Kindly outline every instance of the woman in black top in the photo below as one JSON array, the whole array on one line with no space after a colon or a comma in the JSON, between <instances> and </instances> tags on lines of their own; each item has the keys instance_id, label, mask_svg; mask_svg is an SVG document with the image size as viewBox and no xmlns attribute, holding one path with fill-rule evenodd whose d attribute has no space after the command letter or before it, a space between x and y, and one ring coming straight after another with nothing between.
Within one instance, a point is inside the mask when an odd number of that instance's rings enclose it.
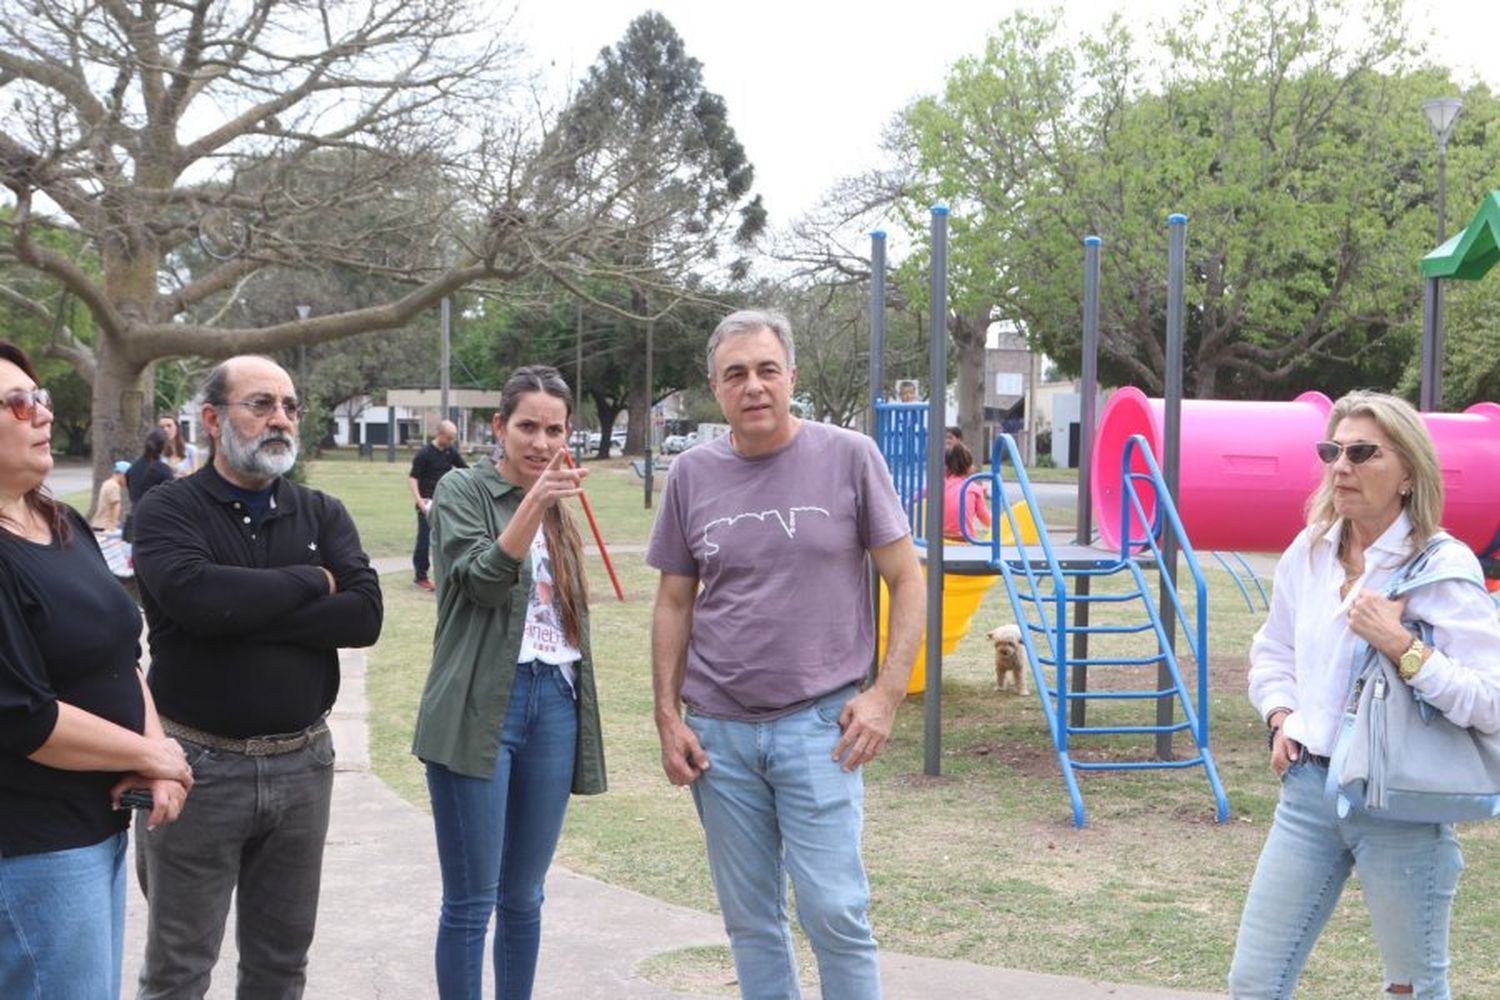
<instances>
[{"instance_id":1,"label":"woman in black top","mask_svg":"<svg viewBox=\"0 0 1500 1000\"><path fill-rule=\"evenodd\" d=\"M0 998L26 1000L66 997L82 1000L116 1000L119 994L125 899L124 856L129 813L116 808L124 791L144 788L153 796L148 828L177 818L193 779L180 745L164 736L138 665L139 611L107 570L91 531L79 515L42 492L50 467L51 397L39 387L24 351L0 340Z\"/></svg>"},{"instance_id":2,"label":"woman in black top","mask_svg":"<svg viewBox=\"0 0 1500 1000\"><path fill-rule=\"evenodd\" d=\"M133 515L137 504L149 490L163 483L172 481L175 476L174 469L163 460L163 453L167 443L166 433L158 427L150 430L145 436L142 455L132 464L125 474L127 491L130 503L130 510L126 517L122 533L123 540L132 541Z\"/></svg>"}]
</instances>

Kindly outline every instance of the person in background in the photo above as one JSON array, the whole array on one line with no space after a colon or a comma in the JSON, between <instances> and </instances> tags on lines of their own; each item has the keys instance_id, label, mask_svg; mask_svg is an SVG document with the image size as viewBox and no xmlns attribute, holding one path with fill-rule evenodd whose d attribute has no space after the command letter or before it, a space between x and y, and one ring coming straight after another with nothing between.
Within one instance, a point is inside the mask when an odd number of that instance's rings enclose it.
<instances>
[{"instance_id":1,"label":"person in background","mask_svg":"<svg viewBox=\"0 0 1500 1000\"><path fill-rule=\"evenodd\" d=\"M493 422L500 460L449 474L438 483L431 511L438 610L432 662L420 703L412 750L426 765L442 882L442 904L434 956L441 1000L481 1000L488 922L496 920L493 955L496 998L523 1000L532 994L540 937L543 883L560 834L569 795L603 793L606 785L600 720L590 642L582 541L566 503L581 495L586 470L569 468L564 461L573 398L557 369L532 365L518 370L506 381Z\"/></svg>"},{"instance_id":2,"label":"person in background","mask_svg":"<svg viewBox=\"0 0 1500 1000\"><path fill-rule=\"evenodd\" d=\"M184 440L177 418L171 414L163 414L158 418L157 425L166 435L166 440L162 454L163 459L172 469L175 477L182 477L190 474L198 468L198 450L194 445Z\"/></svg>"},{"instance_id":3,"label":"person in background","mask_svg":"<svg viewBox=\"0 0 1500 1000\"><path fill-rule=\"evenodd\" d=\"M1280 781L1279 801L1244 906L1228 982L1235 1000L1292 997L1300 974L1351 873L1356 873L1383 964L1386 993L1444 1000L1450 995L1447 979L1450 918L1463 863L1453 824L1392 821L1357 809L1342 817L1327 787L1330 761L1350 688L1357 639L1388 656L1411 691L1458 726L1500 732L1500 628L1493 603L1483 589L1455 580L1436 581L1393 601L1383 595L1389 578L1438 532L1444 490L1435 447L1418 413L1402 399L1384 394L1354 391L1332 406L1324 440L1314 445L1326 471L1309 504L1307 524L1278 562L1270 613L1250 646L1249 697L1268 726L1269 765ZM1448 542L1434 550L1428 569L1465 569L1477 576L1476 556L1462 543ZM1402 622L1419 620L1432 624L1432 646L1414 640ZM1346 983L1342 995L1363 994L1362 986Z\"/></svg>"},{"instance_id":4,"label":"person in background","mask_svg":"<svg viewBox=\"0 0 1500 1000\"><path fill-rule=\"evenodd\" d=\"M439 422L436 436L421 448L414 457L409 473L409 486L414 502L417 518L417 538L413 553L414 583L421 589L432 591L434 587L429 577L430 561L430 530L429 511L437 484L450 470L468 468L467 463L455 445L458 433L456 425L447 419Z\"/></svg>"},{"instance_id":5,"label":"person in background","mask_svg":"<svg viewBox=\"0 0 1500 1000\"><path fill-rule=\"evenodd\" d=\"M963 444L962 431L958 425L946 425L944 431L944 446L945 450L957 444Z\"/></svg>"},{"instance_id":6,"label":"person in background","mask_svg":"<svg viewBox=\"0 0 1500 1000\"><path fill-rule=\"evenodd\" d=\"M94 531L107 534L118 534L122 527L122 512L123 508L122 489L125 483L125 475L130 468L130 463L120 459L114 464L111 475L101 484L94 514L90 524Z\"/></svg>"},{"instance_id":7,"label":"person in background","mask_svg":"<svg viewBox=\"0 0 1500 1000\"><path fill-rule=\"evenodd\" d=\"M133 540L133 528L136 506L149 490L174 479L173 469L162 460L167 434L158 427L148 431L145 437L141 456L127 468L125 475L125 485L130 504L121 536L127 541Z\"/></svg>"},{"instance_id":8,"label":"person in background","mask_svg":"<svg viewBox=\"0 0 1500 1000\"><path fill-rule=\"evenodd\" d=\"M960 503L964 481L974 470L973 458L967 447L960 442L951 445L945 450L944 509L944 537L949 540L966 541L962 526L967 525L969 536L978 539L985 536L991 524L990 506L986 496L983 480L968 487L965 503Z\"/></svg>"},{"instance_id":9,"label":"person in background","mask_svg":"<svg viewBox=\"0 0 1500 1000\"><path fill-rule=\"evenodd\" d=\"M80 515L46 495L43 484L50 469L51 396L38 386L29 359L17 346L0 340L0 996L8 1000L119 1000L125 918L125 856L130 810L117 807L126 790L148 789L153 802L145 823L154 829L177 818L194 780L182 746L164 734L139 668L140 612L107 570L94 536Z\"/></svg>"}]
</instances>

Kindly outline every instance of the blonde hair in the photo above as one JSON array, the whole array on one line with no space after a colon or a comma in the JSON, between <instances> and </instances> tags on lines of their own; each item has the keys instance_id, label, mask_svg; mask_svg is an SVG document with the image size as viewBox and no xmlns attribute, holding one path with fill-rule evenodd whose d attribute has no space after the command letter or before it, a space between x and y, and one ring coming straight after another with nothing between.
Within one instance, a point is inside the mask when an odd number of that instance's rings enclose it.
<instances>
[{"instance_id":1,"label":"blonde hair","mask_svg":"<svg viewBox=\"0 0 1500 1000\"><path fill-rule=\"evenodd\" d=\"M1410 492L1402 496L1402 503L1412 527L1412 541L1419 550L1439 529L1439 520L1443 507L1443 483L1435 446L1417 411L1403 399L1388 394L1354 390L1333 404L1324 434L1331 439L1341 421L1350 417L1363 417L1374 421L1390 444L1410 480ZM1339 521L1333 505L1333 481L1331 466L1325 472L1322 483L1309 500L1307 523L1313 530L1314 541L1325 534Z\"/></svg>"}]
</instances>

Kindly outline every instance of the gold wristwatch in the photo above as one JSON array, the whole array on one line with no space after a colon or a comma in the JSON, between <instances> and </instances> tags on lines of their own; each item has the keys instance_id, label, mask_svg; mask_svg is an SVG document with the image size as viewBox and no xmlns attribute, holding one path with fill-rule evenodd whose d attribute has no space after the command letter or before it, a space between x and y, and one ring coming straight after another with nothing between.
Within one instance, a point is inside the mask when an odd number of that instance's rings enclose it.
<instances>
[{"instance_id":1,"label":"gold wristwatch","mask_svg":"<svg viewBox=\"0 0 1500 1000\"><path fill-rule=\"evenodd\" d=\"M1424 644L1420 638L1414 638L1410 646L1401 654L1398 666L1400 675L1403 680L1409 682L1419 673L1425 662L1423 654L1426 648Z\"/></svg>"}]
</instances>

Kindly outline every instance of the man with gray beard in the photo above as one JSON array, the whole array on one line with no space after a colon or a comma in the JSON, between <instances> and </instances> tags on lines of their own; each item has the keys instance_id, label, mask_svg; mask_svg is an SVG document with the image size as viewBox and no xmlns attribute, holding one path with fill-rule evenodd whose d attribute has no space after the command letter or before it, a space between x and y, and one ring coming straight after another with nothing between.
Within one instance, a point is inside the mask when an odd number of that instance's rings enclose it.
<instances>
[{"instance_id":1,"label":"man with gray beard","mask_svg":"<svg viewBox=\"0 0 1500 1000\"><path fill-rule=\"evenodd\" d=\"M289 374L268 358L242 355L219 364L204 384L201 420L211 440L211 461L198 472L158 488L142 501L136 514L135 568L149 627L152 664L148 678L165 730L182 744L197 776L191 814L137 838L137 874L149 904L147 943L138 999L203 998L208 988L232 896L237 888L238 997L287 999L303 996L307 953L313 936L323 849L329 819L334 753L326 719L339 685L338 648L372 645L380 632L382 605L378 579L362 549L354 523L340 501L285 479L295 461L300 407Z\"/></svg>"}]
</instances>

